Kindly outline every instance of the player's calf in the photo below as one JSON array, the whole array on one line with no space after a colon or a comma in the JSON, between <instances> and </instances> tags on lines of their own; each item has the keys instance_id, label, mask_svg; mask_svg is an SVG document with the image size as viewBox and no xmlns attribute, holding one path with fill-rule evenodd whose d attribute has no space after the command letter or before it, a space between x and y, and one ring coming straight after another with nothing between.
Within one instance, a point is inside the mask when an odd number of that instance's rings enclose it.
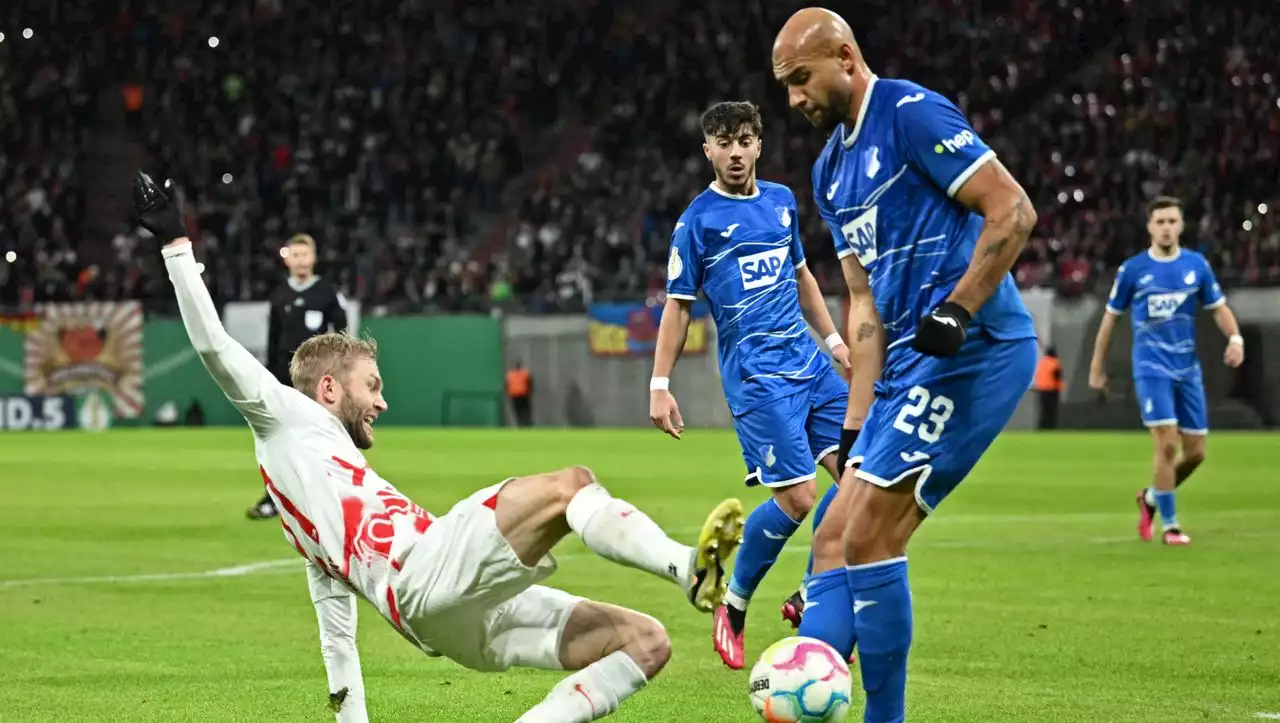
<instances>
[{"instance_id":1,"label":"player's calf","mask_svg":"<svg viewBox=\"0 0 1280 723\"><path fill-rule=\"evenodd\" d=\"M748 605L754 593L790 538L813 507L816 495L816 485L813 477L793 484L771 488L772 496L756 508L747 519L743 531L743 540L724 599L726 604L715 612L713 627L713 644L725 664L732 669L741 669L744 665L744 632Z\"/></svg>"},{"instance_id":2,"label":"player's calf","mask_svg":"<svg viewBox=\"0 0 1280 723\"><path fill-rule=\"evenodd\" d=\"M907 663L913 632L911 600L905 551L908 540L924 516L915 499L915 474L896 484L885 488L858 478L852 485L845 536L846 571L848 587L852 595L854 626L859 653L861 674L866 698L866 721L897 721L903 718Z\"/></svg>"},{"instance_id":3,"label":"player's calf","mask_svg":"<svg viewBox=\"0 0 1280 723\"><path fill-rule=\"evenodd\" d=\"M560 659L564 668L577 671L556 685L544 700L519 719L518 723L584 723L609 715L617 710L622 702L643 688L668 662L671 652L669 639L662 625L647 615L615 606L585 601L575 607L562 633Z\"/></svg>"}]
</instances>

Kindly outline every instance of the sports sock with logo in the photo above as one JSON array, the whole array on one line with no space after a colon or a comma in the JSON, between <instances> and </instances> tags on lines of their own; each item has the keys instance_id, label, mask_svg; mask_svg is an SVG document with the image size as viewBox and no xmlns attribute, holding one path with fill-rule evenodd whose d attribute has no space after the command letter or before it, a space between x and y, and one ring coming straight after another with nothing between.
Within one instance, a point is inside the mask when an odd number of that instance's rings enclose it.
<instances>
[{"instance_id":1,"label":"sports sock with logo","mask_svg":"<svg viewBox=\"0 0 1280 723\"><path fill-rule=\"evenodd\" d=\"M837 568L810 577L806 583L806 604L798 632L800 636L814 638L827 643L838 651L844 660L848 660L855 646L855 628L854 617L849 612L854 603L848 585L846 570Z\"/></svg>"},{"instance_id":2,"label":"sports sock with logo","mask_svg":"<svg viewBox=\"0 0 1280 723\"><path fill-rule=\"evenodd\" d=\"M799 522L789 517L781 508L772 497L755 508L744 524L743 541L738 551L726 599L734 607L743 611L768 570L772 567L787 541L799 526Z\"/></svg>"},{"instance_id":3,"label":"sports sock with logo","mask_svg":"<svg viewBox=\"0 0 1280 723\"><path fill-rule=\"evenodd\" d=\"M1178 528L1178 522L1176 514L1175 497L1176 493L1172 490L1155 490L1153 494L1155 505L1159 511L1162 523L1164 529Z\"/></svg>"},{"instance_id":4,"label":"sports sock with logo","mask_svg":"<svg viewBox=\"0 0 1280 723\"><path fill-rule=\"evenodd\" d=\"M641 689L648 682L645 674L630 656L622 651L617 651L574 673L556 685L546 698L520 718L516 723L586 723L609 715L617 710L621 702Z\"/></svg>"},{"instance_id":5,"label":"sports sock with logo","mask_svg":"<svg viewBox=\"0 0 1280 723\"><path fill-rule=\"evenodd\" d=\"M865 723L899 723L905 719L905 691L908 655L913 635L911 596L908 580L906 556L885 561L849 566L846 574L853 599L854 622L863 687L866 694Z\"/></svg>"},{"instance_id":6,"label":"sports sock with logo","mask_svg":"<svg viewBox=\"0 0 1280 723\"><path fill-rule=\"evenodd\" d=\"M571 529L578 533L589 548L606 559L648 572L687 588L693 559L693 548L673 540L649 517L629 503L612 497L599 483L592 483L580 489L567 506L565 516Z\"/></svg>"}]
</instances>

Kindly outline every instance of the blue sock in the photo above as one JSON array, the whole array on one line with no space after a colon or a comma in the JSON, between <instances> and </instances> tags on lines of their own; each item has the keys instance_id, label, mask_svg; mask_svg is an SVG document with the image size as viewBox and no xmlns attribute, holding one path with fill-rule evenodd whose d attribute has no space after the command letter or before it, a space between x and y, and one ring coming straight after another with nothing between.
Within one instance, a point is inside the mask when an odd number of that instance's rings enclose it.
<instances>
[{"instance_id":1,"label":"blue sock","mask_svg":"<svg viewBox=\"0 0 1280 723\"><path fill-rule=\"evenodd\" d=\"M848 587L847 575L844 569L837 568L809 578L806 584L806 604L798 635L817 639L827 643L837 650L845 661L849 659L855 644L854 616L849 613L854 603Z\"/></svg>"},{"instance_id":2,"label":"blue sock","mask_svg":"<svg viewBox=\"0 0 1280 723\"><path fill-rule=\"evenodd\" d=\"M832 484L818 502L813 511L813 530L816 532L823 519L830 504L838 492L838 484ZM813 563L813 554L811 549L809 553L806 571L806 580L812 575Z\"/></svg>"},{"instance_id":3,"label":"blue sock","mask_svg":"<svg viewBox=\"0 0 1280 723\"><path fill-rule=\"evenodd\" d=\"M798 529L799 523L789 517L772 497L759 505L749 516L744 526L743 541L737 553L734 569L729 585L728 601L743 609L793 533Z\"/></svg>"},{"instance_id":4,"label":"blue sock","mask_svg":"<svg viewBox=\"0 0 1280 723\"><path fill-rule=\"evenodd\" d=\"M1175 500L1175 492L1171 490L1169 491L1155 490L1153 495L1161 518L1163 526L1166 529L1177 527L1178 523L1176 515Z\"/></svg>"},{"instance_id":5,"label":"blue sock","mask_svg":"<svg viewBox=\"0 0 1280 723\"><path fill-rule=\"evenodd\" d=\"M853 598L854 622L859 654L859 662L866 699L864 723L899 723L905 719L905 692L908 654L913 634L911 596L908 580L906 556L887 561L849 567L846 571L848 582Z\"/></svg>"}]
</instances>

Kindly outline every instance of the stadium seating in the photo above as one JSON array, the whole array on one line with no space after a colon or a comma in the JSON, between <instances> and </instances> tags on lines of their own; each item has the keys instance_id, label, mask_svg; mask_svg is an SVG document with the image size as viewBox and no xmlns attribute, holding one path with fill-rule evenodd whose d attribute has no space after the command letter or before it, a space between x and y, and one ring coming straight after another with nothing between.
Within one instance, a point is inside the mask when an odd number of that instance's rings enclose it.
<instances>
[{"instance_id":1,"label":"stadium seating","mask_svg":"<svg viewBox=\"0 0 1280 723\"><path fill-rule=\"evenodd\" d=\"M509 0L443 3L385 0L314 7L258 0L207 12L186 8L153 18L127 4L94 43L4 41L0 57L15 70L0 80L0 118L6 128L0 174L8 202L0 206L0 233L16 239L20 263L0 269L0 304L23 299L150 297L154 266L131 231L82 238L86 204L107 191L82 181L83 150L111 133L92 110L101 90L135 84L146 96L126 132L155 171L176 177L185 193L192 231L209 251L209 276L218 299L262 298L281 273L275 251L293 231L305 230L320 239L321 269L357 299L390 310L455 310L517 305L534 310L575 309L595 298L649 296L662 288L667 238L676 216L710 179L697 130L697 114L711 101L745 98L761 103L767 129L761 176L791 184L800 196L807 251L825 288L840 287L828 233L809 205L808 170L824 139L786 106L785 94L769 75L772 35L799 2L703 2L695 14L675 2L619 3L573 0L526 5ZM1280 80L1275 69L1277 5L1263 0L1218 4L1177 0L1162 9L1142 3L930 0L924 3L872 3L877 11L850 17L872 68L882 75L913 78L954 98L1033 196L1042 220L1015 272L1021 285L1053 285L1065 293L1097 292L1121 259L1144 245L1141 206L1157 192L1189 199L1188 244L1207 251L1226 284L1280 284L1280 202L1276 172L1280 142Z\"/></svg>"}]
</instances>

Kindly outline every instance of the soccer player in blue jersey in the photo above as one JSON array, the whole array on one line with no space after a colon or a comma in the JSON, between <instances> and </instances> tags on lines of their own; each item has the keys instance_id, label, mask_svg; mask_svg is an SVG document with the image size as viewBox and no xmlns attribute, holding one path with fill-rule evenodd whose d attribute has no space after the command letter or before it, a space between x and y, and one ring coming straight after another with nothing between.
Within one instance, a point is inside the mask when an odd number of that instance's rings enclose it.
<instances>
[{"instance_id":1,"label":"soccer player in blue jersey","mask_svg":"<svg viewBox=\"0 0 1280 723\"><path fill-rule=\"evenodd\" d=\"M865 721L878 723L904 720L907 659L914 629L905 549L917 527L967 475L1007 422L1031 382L1038 353L1033 324L1009 273L1037 220L1028 197L952 102L911 81L878 78L870 71L846 22L831 11L810 7L793 15L780 31L773 49L773 73L787 90L790 105L831 136L812 170L815 203L831 231L851 296L849 327L852 369L846 428L860 431L834 501L814 536L814 562L800 634L825 640L845 654L856 644L866 701Z\"/></svg>"},{"instance_id":2,"label":"soccer player in blue jersey","mask_svg":"<svg viewBox=\"0 0 1280 723\"><path fill-rule=\"evenodd\" d=\"M1108 387L1104 363L1117 317L1131 309L1133 330L1132 367L1136 394L1144 423L1149 428L1155 448L1152 484L1136 493L1140 517L1137 531L1143 541L1151 541L1157 512L1162 524L1162 542L1172 545L1190 544L1176 516L1175 491L1204 460L1208 421L1200 363L1196 353L1195 315L1199 308L1212 309L1217 326L1227 338L1224 363L1237 368L1244 360L1244 344L1235 318L1204 255L1179 246L1183 226L1182 201L1171 197L1158 197L1149 204L1146 215L1151 248L1126 260L1119 268L1095 342L1090 371L1090 386L1101 391Z\"/></svg>"},{"instance_id":3,"label":"soccer player in blue jersey","mask_svg":"<svg viewBox=\"0 0 1280 723\"><path fill-rule=\"evenodd\" d=\"M747 468L747 485L765 485L773 495L749 515L723 607L716 609L712 640L727 667L740 670L744 663L743 632L748 601L786 543L815 505L817 463L822 465L838 480L837 455L847 454L853 438L841 447L841 428L849 389L806 329L806 320L823 339L836 363L848 370L848 348L837 331L812 273L806 268L795 196L786 186L755 179L755 167L761 148L762 121L756 107L743 101L712 105L703 115L704 151L713 168L715 180L681 215L673 233L668 266L667 299L659 330L651 385L650 414L653 424L679 440L684 426L668 381L685 340L692 303L701 289L710 306L716 326L722 383Z\"/></svg>"}]
</instances>

